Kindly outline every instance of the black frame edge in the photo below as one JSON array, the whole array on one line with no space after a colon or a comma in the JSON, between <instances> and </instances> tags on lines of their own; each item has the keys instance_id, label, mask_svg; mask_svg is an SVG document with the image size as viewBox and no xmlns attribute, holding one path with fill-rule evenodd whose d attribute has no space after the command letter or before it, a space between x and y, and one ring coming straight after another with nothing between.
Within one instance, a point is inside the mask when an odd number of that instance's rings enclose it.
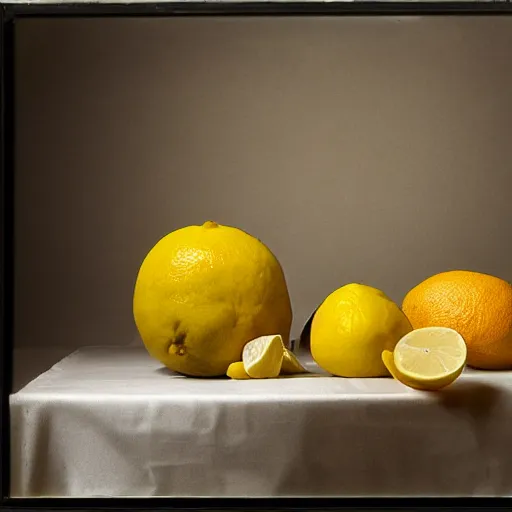
<instances>
[{"instance_id":1,"label":"black frame edge","mask_svg":"<svg viewBox=\"0 0 512 512\"><path fill-rule=\"evenodd\" d=\"M9 396L12 391L13 357L14 281L14 137L14 20L9 18L5 8L1 5L0 12L1 25L0 30L0 136L0 229L1 234L0 249L0 322L1 327L0 368L0 384L1 388L0 405L0 494L3 498L9 495L10 483L10 441Z\"/></svg>"},{"instance_id":2,"label":"black frame edge","mask_svg":"<svg viewBox=\"0 0 512 512\"><path fill-rule=\"evenodd\" d=\"M16 4L0 4L0 158L0 337L0 509L8 511L63 510L83 511L90 510L204 510L220 512L227 510L263 510L271 512L278 510L360 510L368 512L372 510L469 510L512 509L512 499L505 497L435 497L394 498L388 497L262 498L182 498L178 497L132 498L113 497L69 498L9 498L10 482L10 445L9 396L12 391L14 320L14 153L15 146L14 85L14 24L18 18L65 17L198 16L320 16L443 15L512 15L512 0L495 1L401 2L355 1L311 2L304 1L238 2L209 1L132 3Z\"/></svg>"},{"instance_id":3,"label":"black frame edge","mask_svg":"<svg viewBox=\"0 0 512 512\"><path fill-rule=\"evenodd\" d=\"M341 510L368 512L377 510L402 511L410 512L424 510L449 512L459 510L485 511L490 510L511 510L511 502L509 498L404 498L338 498L329 498L44 498L40 499L34 498L5 499L1 509L14 512L44 510L67 510L77 512L102 510L143 511L176 510L189 510L215 512L240 511L276 512L280 511L297 512L301 511L318 512Z\"/></svg>"},{"instance_id":4,"label":"black frame edge","mask_svg":"<svg viewBox=\"0 0 512 512\"><path fill-rule=\"evenodd\" d=\"M246 1L198 0L184 1L159 1L124 3L117 1L106 3L25 3L3 4L8 18L43 17L68 17L161 16L325 16L404 15L495 15L512 14L512 0L462 1L450 0L418 1L338 0L330 1L284 0L258 1L252 0Z\"/></svg>"}]
</instances>

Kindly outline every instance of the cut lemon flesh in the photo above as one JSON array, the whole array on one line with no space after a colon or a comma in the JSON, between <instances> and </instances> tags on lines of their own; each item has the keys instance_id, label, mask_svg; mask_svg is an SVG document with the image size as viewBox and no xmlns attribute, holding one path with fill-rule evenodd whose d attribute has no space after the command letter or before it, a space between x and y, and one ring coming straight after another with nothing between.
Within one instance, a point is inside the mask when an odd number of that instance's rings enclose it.
<instances>
[{"instance_id":1,"label":"cut lemon flesh","mask_svg":"<svg viewBox=\"0 0 512 512\"><path fill-rule=\"evenodd\" d=\"M227 376L233 379L239 380L250 379L250 377L245 370L244 365L242 361L236 362L229 365L227 372Z\"/></svg>"},{"instance_id":2,"label":"cut lemon flesh","mask_svg":"<svg viewBox=\"0 0 512 512\"><path fill-rule=\"evenodd\" d=\"M466 362L467 350L464 340L460 334L452 329L441 327L427 327L412 331L404 336L397 344L392 354L388 351L383 352L382 359L391 375L404 384L417 389L433 390L440 389L452 383L462 372Z\"/></svg>"},{"instance_id":3,"label":"cut lemon flesh","mask_svg":"<svg viewBox=\"0 0 512 512\"><path fill-rule=\"evenodd\" d=\"M281 335L271 335L257 338L247 343L243 349L242 358L245 371L252 378L274 378L278 376L281 370L285 349Z\"/></svg>"},{"instance_id":4,"label":"cut lemon flesh","mask_svg":"<svg viewBox=\"0 0 512 512\"><path fill-rule=\"evenodd\" d=\"M285 348L284 351L282 364L281 371L282 374L288 374L307 373L307 370L303 366L295 355L289 350Z\"/></svg>"}]
</instances>

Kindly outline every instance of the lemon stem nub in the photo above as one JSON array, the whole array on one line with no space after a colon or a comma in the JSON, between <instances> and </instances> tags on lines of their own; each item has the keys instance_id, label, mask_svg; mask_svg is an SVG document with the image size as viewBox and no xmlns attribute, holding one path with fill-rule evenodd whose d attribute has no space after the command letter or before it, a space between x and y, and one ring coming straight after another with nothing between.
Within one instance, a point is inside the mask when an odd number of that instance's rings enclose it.
<instances>
[{"instance_id":1,"label":"lemon stem nub","mask_svg":"<svg viewBox=\"0 0 512 512\"><path fill-rule=\"evenodd\" d=\"M204 228L208 229L217 228L219 225L214 221L208 220L210 221L206 221L203 225Z\"/></svg>"},{"instance_id":2,"label":"lemon stem nub","mask_svg":"<svg viewBox=\"0 0 512 512\"><path fill-rule=\"evenodd\" d=\"M170 354L174 354L180 356L182 356L186 354L186 349L184 344L186 336L187 335L181 334L175 337L177 338L172 339L169 346L168 351Z\"/></svg>"}]
</instances>

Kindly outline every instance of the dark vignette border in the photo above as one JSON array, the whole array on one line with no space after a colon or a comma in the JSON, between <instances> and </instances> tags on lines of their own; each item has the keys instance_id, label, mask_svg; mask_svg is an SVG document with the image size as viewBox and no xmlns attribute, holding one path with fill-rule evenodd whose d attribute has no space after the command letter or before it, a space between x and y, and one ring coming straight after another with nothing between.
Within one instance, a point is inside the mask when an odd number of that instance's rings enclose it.
<instances>
[{"instance_id":1,"label":"dark vignette border","mask_svg":"<svg viewBox=\"0 0 512 512\"><path fill-rule=\"evenodd\" d=\"M0 486L1 496L7 495L9 487L10 454L9 395L12 389L13 353L14 289L14 167L14 59L14 29L13 22L6 21L6 12L1 9L0 14L0 235L0 372L0 457L1 461L0 472Z\"/></svg>"},{"instance_id":2,"label":"dark vignette border","mask_svg":"<svg viewBox=\"0 0 512 512\"><path fill-rule=\"evenodd\" d=\"M334 16L419 15L500 15L512 13L512 4L510 0L502 0L474 1L468 0L400 1L357 0L353 1L282 0L256 1L223 0L159 1L124 3L117 1L106 3L34 3L4 4L5 20L24 17L104 17L123 16L127 17L140 16L290 16Z\"/></svg>"},{"instance_id":3,"label":"dark vignette border","mask_svg":"<svg viewBox=\"0 0 512 512\"><path fill-rule=\"evenodd\" d=\"M512 498L435 498L431 497L403 498L163 498L10 498L10 448L9 395L12 390L14 294L14 138L15 132L14 91L14 36L16 20L27 18L58 17L136 17L195 16L358 16L415 15L436 16L459 15L465 16L512 15L512 4L511 0L446 2L346 1L321 2L315 1L225 2L221 1L159 2L125 4L121 3L98 4L93 3L47 4L0 4L0 253L0 474L0 509L9 511L52 510L72 510L76 512L94 510L206 510L219 512L229 510L291 511L302 510L418 510L427 509L443 511L466 510L512 509Z\"/></svg>"}]
</instances>

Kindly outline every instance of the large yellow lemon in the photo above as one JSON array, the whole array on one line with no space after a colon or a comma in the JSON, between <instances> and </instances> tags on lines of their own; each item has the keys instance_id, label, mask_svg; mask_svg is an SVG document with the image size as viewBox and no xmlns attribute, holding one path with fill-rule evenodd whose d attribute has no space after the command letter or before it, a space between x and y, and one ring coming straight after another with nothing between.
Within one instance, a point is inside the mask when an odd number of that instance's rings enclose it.
<instances>
[{"instance_id":1,"label":"large yellow lemon","mask_svg":"<svg viewBox=\"0 0 512 512\"><path fill-rule=\"evenodd\" d=\"M263 243L239 229L209 221L201 226L189 226L168 234L153 247L144 260L138 274L134 292L133 309L136 326L149 353L169 368L185 375L206 377L225 375L230 364L241 360L244 345L258 336L280 334L287 345L289 339L292 317L291 304L283 271L277 259Z\"/></svg>"},{"instance_id":2,"label":"large yellow lemon","mask_svg":"<svg viewBox=\"0 0 512 512\"><path fill-rule=\"evenodd\" d=\"M381 291L372 287L360 284L349 284L340 288L327 297L315 314L311 328L310 343L312 356L320 367L333 375L345 377L376 377L390 375L382 360L381 355L384 350L392 351L400 339L412 329L410 322L397 305Z\"/></svg>"}]
</instances>

